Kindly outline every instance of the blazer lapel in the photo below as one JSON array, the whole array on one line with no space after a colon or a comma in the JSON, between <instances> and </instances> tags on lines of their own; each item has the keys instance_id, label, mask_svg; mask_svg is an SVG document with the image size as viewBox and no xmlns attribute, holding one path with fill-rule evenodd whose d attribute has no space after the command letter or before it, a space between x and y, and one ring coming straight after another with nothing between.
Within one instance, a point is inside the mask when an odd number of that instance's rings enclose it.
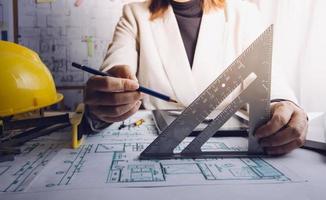
<instances>
[{"instance_id":1,"label":"blazer lapel","mask_svg":"<svg viewBox=\"0 0 326 200\"><path fill-rule=\"evenodd\" d=\"M199 92L203 91L211 82L217 78L220 73L224 70L225 66L222 66L225 64L224 60L225 58L227 30L227 24L225 21L223 10L217 10L219 11L214 11L204 14L202 18L200 30L197 42L193 65L192 72L195 84L196 84Z\"/></svg>"},{"instance_id":2,"label":"blazer lapel","mask_svg":"<svg viewBox=\"0 0 326 200\"><path fill-rule=\"evenodd\" d=\"M154 39L163 64L165 70L168 76L171 86L173 89L177 98L184 106L188 106L198 95L196 85L193 78L190 66L184 46L183 42L178 26L176 18L170 5L168 9L162 18L158 18L151 22L151 27Z\"/></svg>"}]
</instances>

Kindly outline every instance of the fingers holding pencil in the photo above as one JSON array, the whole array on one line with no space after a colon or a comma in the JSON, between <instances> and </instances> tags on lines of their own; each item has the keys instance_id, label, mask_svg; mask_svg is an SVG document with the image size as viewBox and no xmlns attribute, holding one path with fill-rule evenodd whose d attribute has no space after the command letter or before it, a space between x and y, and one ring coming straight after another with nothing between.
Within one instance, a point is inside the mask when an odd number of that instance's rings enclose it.
<instances>
[{"instance_id":1,"label":"fingers holding pencil","mask_svg":"<svg viewBox=\"0 0 326 200\"><path fill-rule=\"evenodd\" d=\"M119 72L116 77L106 76L94 76L89 79L86 85L86 92L85 96L84 103L88 105L89 110L91 114L101 120L109 123L123 120L129 117L139 110L143 96L137 89L140 87L135 77L131 77L129 68L125 67L118 66L111 69L115 72Z\"/></svg>"},{"instance_id":2,"label":"fingers holding pencil","mask_svg":"<svg viewBox=\"0 0 326 200\"><path fill-rule=\"evenodd\" d=\"M100 71L94 69L86 66L81 65L77 63L72 63L72 66L92 74L102 76L109 76L109 75L122 78L125 78L137 81L137 79L135 75L133 74L128 66L116 66L110 69L107 73ZM166 101L174 103L178 103L177 101L173 99L168 96L158 92L142 86L139 86L137 90L138 91L152 96L160 99Z\"/></svg>"}]
</instances>

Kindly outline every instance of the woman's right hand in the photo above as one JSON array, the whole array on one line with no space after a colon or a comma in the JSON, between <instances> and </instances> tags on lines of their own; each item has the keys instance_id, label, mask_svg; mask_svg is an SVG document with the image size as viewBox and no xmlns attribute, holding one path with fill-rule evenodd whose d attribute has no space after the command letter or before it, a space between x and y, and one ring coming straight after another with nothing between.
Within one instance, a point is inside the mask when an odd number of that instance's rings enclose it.
<instances>
[{"instance_id":1,"label":"woman's right hand","mask_svg":"<svg viewBox=\"0 0 326 200\"><path fill-rule=\"evenodd\" d=\"M140 87L139 86L136 76L133 74L128 66L115 66L108 71L109 76L93 76L87 81L86 88L86 92L84 102L88 107L90 114L94 116L99 119L108 123L116 122L125 120L139 110L141 104L142 94L136 90Z\"/></svg>"}]
</instances>

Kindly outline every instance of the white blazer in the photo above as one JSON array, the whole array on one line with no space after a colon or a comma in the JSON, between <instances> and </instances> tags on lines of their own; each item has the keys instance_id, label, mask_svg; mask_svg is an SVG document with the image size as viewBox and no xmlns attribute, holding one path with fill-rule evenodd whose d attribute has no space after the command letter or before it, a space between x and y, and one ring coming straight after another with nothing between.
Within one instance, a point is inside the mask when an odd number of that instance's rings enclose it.
<instances>
[{"instance_id":1,"label":"white blazer","mask_svg":"<svg viewBox=\"0 0 326 200\"><path fill-rule=\"evenodd\" d=\"M192 70L189 63L175 16L170 5L163 17L151 21L147 2L134 3L123 6L123 14L117 25L112 42L109 47L106 57L100 70L107 71L112 67L118 65L127 65L131 67L134 73L136 73L140 84L170 96L178 100L179 104L169 103L153 97L146 95L143 100L143 104L146 109L168 109L183 108L191 103L211 82L215 80L222 71L255 39L268 27L260 22L261 18L258 11L254 5L245 1L232 1L228 0L227 16L223 9L215 10L203 14L192 68ZM293 91L289 87L285 82L281 80L280 73L273 72L272 83L272 90L271 94L272 98L281 98L296 101Z\"/></svg>"}]
</instances>

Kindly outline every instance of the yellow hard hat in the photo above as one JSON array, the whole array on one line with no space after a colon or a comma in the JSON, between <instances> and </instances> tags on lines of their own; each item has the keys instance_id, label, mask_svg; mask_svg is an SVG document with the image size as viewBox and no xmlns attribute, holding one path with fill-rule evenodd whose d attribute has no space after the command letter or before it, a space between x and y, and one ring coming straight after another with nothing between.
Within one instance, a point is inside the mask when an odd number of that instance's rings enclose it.
<instances>
[{"instance_id":1,"label":"yellow hard hat","mask_svg":"<svg viewBox=\"0 0 326 200\"><path fill-rule=\"evenodd\" d=\"M56 89L54 81L50 72L40 59L37 53L25 47L10 42L0 41L0 117L9 116L38 109L57 103L63 99L63 95L56 92Z\"/></svg>"}]
</instances>

